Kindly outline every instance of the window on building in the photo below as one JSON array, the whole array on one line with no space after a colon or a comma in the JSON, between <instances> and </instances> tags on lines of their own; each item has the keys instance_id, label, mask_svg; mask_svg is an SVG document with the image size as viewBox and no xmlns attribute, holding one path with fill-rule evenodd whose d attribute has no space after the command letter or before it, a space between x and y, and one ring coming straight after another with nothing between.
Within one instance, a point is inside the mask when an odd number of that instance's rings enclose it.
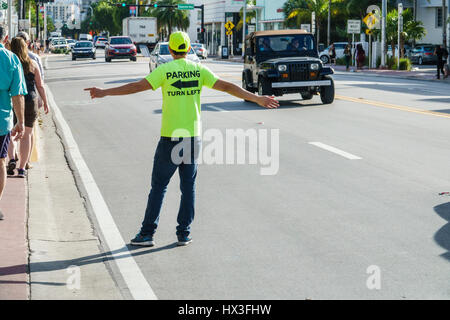
<instances>
[{"instance_id":1,"label":"window on building","mask_svg":"<svg viewBox=\"0 0 450 320\"><path fill-rule=\"evenodd\" d=\"M436 7L436 24L435 22L436 28L441 28L442 26L442 15L443 17L442 7L438 7L437 9Z\"/></svg>"}]
</instances>

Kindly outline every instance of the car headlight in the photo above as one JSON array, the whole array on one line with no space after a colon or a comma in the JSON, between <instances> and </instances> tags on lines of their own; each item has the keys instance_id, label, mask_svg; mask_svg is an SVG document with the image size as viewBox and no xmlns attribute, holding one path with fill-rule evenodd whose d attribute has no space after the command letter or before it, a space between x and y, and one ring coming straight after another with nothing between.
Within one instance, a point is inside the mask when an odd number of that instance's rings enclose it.
<instances>
[{"instance_id":1,"label":"car headlight","mask_svg":"<svg viewBox=\"0 0 450 320\"><path fill-rule=\"evenodd\" d=\"M285 65L278 65L278 71L283 72L285 72L287 70L287 66Z\"/></svg>"},{"instance_id":2,"label":"car headlight","mask_svg":"<svg viewBox=\"0 0 450 320\"><path fill-rule=\"evenodd\" d=\"M318 63L314 63L310 65L310 69L313 70L318 70L319 68L319 64Z\"/></svg>"}]
</instances>

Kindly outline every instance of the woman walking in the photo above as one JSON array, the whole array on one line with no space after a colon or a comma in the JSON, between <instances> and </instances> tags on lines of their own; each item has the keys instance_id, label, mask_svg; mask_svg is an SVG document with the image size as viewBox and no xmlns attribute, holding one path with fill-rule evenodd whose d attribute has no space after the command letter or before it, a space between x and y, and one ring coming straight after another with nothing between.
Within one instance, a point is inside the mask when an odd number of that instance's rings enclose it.
<instances>
[{"instance_id":1,"label":"woman walking","mask_svg":"<svg viewBox=\"0 0 450 320\"><path fill-rule=\"evenodd\" d=\"M358 69L362 69L364 65L365 59L365 51L363 48L362 44L358 44L357 47L357 55L356 53L357 67Z\"/></svg>"},{"instance_id":2,"label":"woman walking","mask_svg":"<svg viewBox=\"0 0 450 320\"><path fill-rule=\"evenodd\" d=\"M352 51L351 44L347 44L344 50L344 53L346 65L346 71L349 71L352 54Z\"/></svg>"},{"instance_id":3,"label":"woman walking","mask_svg":"<svg viewBox=\"0 0 450 320\"><path fill-rule=\"evenodd\" d=\"M25 167L29 160L32 149L31 138L33 128L38 112L38 99L36 89L43 102L46 115L49 110L45 90L39 68L36 62L30 59L28 55L28 50L26 42L20 37L14 37L11 42L11 51L17 55L22 65L25 77L28 93L25 97L25 131L23 136L19 143L19 157L17 169L18 177L26 177L26 171ZM14 146L10 144L10 148L14 148ZM13 155L15 153L11 150Z\"/></svg>"}]
</instances>

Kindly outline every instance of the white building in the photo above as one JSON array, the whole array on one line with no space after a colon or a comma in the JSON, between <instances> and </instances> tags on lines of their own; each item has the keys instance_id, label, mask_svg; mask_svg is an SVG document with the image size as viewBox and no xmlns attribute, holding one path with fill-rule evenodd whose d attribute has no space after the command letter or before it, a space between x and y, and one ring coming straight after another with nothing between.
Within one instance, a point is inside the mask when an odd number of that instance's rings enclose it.
<instances>
[{"instance_id":1,"label":"white building","mask_svg":"<svg viewBox=\"0 0 450 320\"><path fill-rule=\"evenodd\" d=\"M219 54L219 47L228 43L225 33L225 23L230 20L235 26L240 19L239 14L244 2L243 0L194 0L188 2L197 5L195 6L204 4L205 8L204 16L205 30L205 44L208 50L209 54ZM200 41L201 15L201 9L196 9L190 12L190 25L188 32L192 42ZM232 41L235 54L239 54L241 45L242 34L242 30L237 32L233 32Z\"/></svg>"},{"instance_id":2,"label":"white building","mask_svg":"<svg viewBox=\"0 0 450 320\"><path fill-rule=\"evenodd\" d=\"M424 43L439 44L443 42L442 13L443 15L442 4L442 0L417 0L417 20L422 21L427 31L427 35L422 39L418 43ZM448 9L448 0L446 0L446 4L445 11L449 10ZM448 18L448 12L447 15Z\"/></svg>"},{"instance_id":3,"label":"white building","mask_svg":"<svg viewBox=\"0 0 450 320\"><path fill-rule=\"evenodd\" d=\"M55 2L47 4L47 15L52 17L53 21L63 23L70 23L75 20L78 25L81 18L80 12L81 4L81 0L56 0Z\"/></svg>"}]
</instances>

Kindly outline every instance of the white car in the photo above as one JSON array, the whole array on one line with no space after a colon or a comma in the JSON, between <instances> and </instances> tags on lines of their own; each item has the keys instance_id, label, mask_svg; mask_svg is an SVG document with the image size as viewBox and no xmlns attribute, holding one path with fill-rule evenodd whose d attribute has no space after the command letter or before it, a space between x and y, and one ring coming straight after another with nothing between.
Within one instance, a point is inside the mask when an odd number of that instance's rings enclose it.
<instances>
[{"instance_id":1,"label":"white car","mask_svg":"<svg viewBox=\"0 0 450 320\"><path fill-rule=\"evenodd\" d=\"M150 60L149 64L150 72L157 68L159 65L172 61L173 59L169 51L169 49L168 42L161 42L156 45L150 56ZM187 59L197 63L201 62L194 50L191 48L192 49L188 52Z\"/></svg>"},{"instance_id":2,"label":"white car","mask_svg":"<svg viewBox=\"0 0 450 320\"><path fill-rule=\"evenodd\" d=\"M72 49L75 45L77 41L73 39L68 39L66 40L68 44L70 49Z\"/></svg>"},{"instance_id":3,"label":"white car","mask_svg":"<svg viewBox=\"0 0 450 320\"><path fill-rule=\"evenodd\" d=\"M349 43L345 42L336 42L334 43L336 55L336 59L340 58L344 56L344 52L345 46ZM323 63L323 64L327 64L330 63L329 47L326 48L326 49L319 53L319 57Z\"/></svg>"},{"instance_id":4,"label":"white car","mask_svg":"<svg viewBox=\"0 0 450 320\"><path fill-rule=\"evenodd\" d=\"M106 47L107 39L102 37L101 37L97 38L97 39L95 43L95 47L97 48L100 47L104 48Z\"/></svg>"},{"instance_id":5,"label":"white car","mask_svg":"<svg viewBox=\"0 0 450 320\"><path fill-rule=\"evenodd\" d=\"M208 55L207 49L205 48L203 44L199 43L192 43L191 45L195 52L196 52L197 56L203 59L206 59Z\"/></svg>"},{"instance_id":6,"label":"white car","mask_svg":"<svg viewBox=\"0 0 450 320\"><path fill-rule=\"evenodd\" d=\"M69 44L68 44L66 39L64 38L55 38L57 39L52 39L52 40L49 46L50 51L53 51L57 49L64 49L68 50L69 48Z\"/></svg>"}]
</instances>

